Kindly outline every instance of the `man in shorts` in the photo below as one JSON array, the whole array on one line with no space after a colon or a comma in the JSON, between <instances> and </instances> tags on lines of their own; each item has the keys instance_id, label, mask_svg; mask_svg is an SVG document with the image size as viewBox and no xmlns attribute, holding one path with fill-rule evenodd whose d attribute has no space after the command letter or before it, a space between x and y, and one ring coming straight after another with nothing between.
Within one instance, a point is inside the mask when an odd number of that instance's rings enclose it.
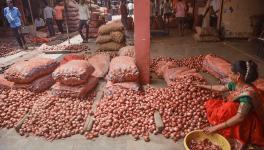
<instances>
[{"instance_id":1,"label":"man in shorts","mask_svg":"<svg viewBox=\"0 0 264 150\"><path fill-rule=\"evenodd\" d=\"M183 36L184 34L184 23L186 15L186 10L187 8L185 4L182 0L178 0L178 2L177 2L175 7L176 17L178 24L178 28L180 36Z\"/></svg>"},{"instance_id":2,"label":"man in shorts","mask_svg":"<svg viewBox=\"0 0 264 150\"><path fill-rule=\"evenodd\" d=\"M78 5L79 11L79 17L80 21L79 26L79 32L83 40L83 43L87 43L88 42L89 34L89 27L88 22L90 18L90 12L88 7L85 3L85 0L81 0L79 6ZM82 30L84 26L86 29L86 36L83 35Z\"/></svg>"}]
</instances>

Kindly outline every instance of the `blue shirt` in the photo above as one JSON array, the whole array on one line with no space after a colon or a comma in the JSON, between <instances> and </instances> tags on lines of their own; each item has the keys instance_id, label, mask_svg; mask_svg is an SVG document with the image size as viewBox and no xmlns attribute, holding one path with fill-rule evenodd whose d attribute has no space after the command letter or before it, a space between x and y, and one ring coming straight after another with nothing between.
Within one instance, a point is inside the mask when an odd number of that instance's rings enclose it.
<instances>
[{"instance_id":1,"label":"blue shirt","mask_svg":"<svg viewBox=\"0 0 264 150\"><path fill-rule=\"evenodd\" d=\"M13 28L20 27L21 25L20 15L21 16L19 9L17 7L13 7L11 8L8 7L4 8L4 15L7 19L9 23L11 28Z\"/></svg>"}]
</instances>

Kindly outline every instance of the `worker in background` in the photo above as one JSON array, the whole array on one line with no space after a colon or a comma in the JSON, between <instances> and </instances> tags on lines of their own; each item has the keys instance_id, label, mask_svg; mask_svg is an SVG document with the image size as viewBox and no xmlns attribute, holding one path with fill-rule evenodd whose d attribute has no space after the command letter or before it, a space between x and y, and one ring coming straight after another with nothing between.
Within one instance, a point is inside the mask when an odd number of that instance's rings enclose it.
<instances>
[{"instance_id":1,"label":"worker in background","mask_svg":"<svg viewBox=\"0 0 264 150\"><path fill-rule=\"evenodd\" d=\"M126 0L121 0L120 9L121 17L121 21L125 28L126 30L127 28L127 24L128 26L127 22L128 12L126 5Z\"/></svg>"},{"instance_id":2,"label":"worker in background","mask_svg":"<svg viewBox=\"0 0 264 150\"><path fill-rule=\"evenodd\" d=\"M164 2L164 16L163 16L165 23L168 23L169 22L169 18L171 15L172 10L170 1L169 0L166 0L165 4Z\"/></svg>"},{"instance_id":3,"label":"worker in background","mask_svg":"<svg viewBox=\"0 0 264 150\"><path fill-rule=\"evenodd\" d=\"M79 17L80 21L79 26L79 32L83 40L83 43L87 43L88 42L89 34L89 27L88 22L90 19L90 11L86 3L85 4L85 0L80 0L80 2L78 6L79 10ZM82 31L85 26L86 32L85 37L82 32Z\"/></svg>"},{"instance_id":4,"label":"worker in background","mask_svg":"<svg viewBox=\"0 0 264 150\"><path fill-rule=\"evenodd\" d=\"M186 24L187 24L189 29L192 29L193 23L193 8L191 2L187 2L186 7L187 7L186 10Z\"/></svg>"},{"instance_id":5,"label":"worker in background","mask_svg":"<svg viewBox=\"0 0 264 150\"><path fill-rule=\"evenodd\" d=\"M155 8L154 0L151 0L150 3L150 25L152 25L154 21L156 15Z\"/></svg>"},{"instance_id":6,"label":"worker in background","mask_svg":"<svg viewBox=\"0 0 264 150\"><path fill-rule=\"evenodd\" d=\"M182 0L178 0L176 4L175 5L176 18L178 23L178 25L179 35L182 36L184 35L184 25L185 21L186 13L187 8L185 4Z\"/></svg>"},{"instance_id":7,"label":"worker in background","mask_svg":"<svg viewBox=\"0 0 264 150\"><path fill-rule=\"evenodd\" d=\"M164 1L162 1L160 5L160 9L159 7L160 11L160 14L159 15L163 17L164 15Z\"/></svg>"},{"instance_id":8,"label":"worker in background","mask_svg":"<svg viewBox=\"0 0 264 150\"><path fill-rule=\"evenodd\" d=\"M232 66L232 72L229 76L231 81L226 85L201 85L200 83L196 83L196 86L203 88L220 92L228 92L229 94L226 100L220 99L210 99L206 101L205 106L208 121L212 125L204 129L205 132L210 133L218 132L227 138L237 139L243 144L251 144L264 147L264 94L252 83L258 79L258 68L256 63L250 60L248 61L244 61L240 60L235 62ZM244 147L243 149L249 149Z\"/></svg>"},{"instance_id":9,"label":"worker in background","mask_svg":"<svg viewBox=\"0 0 264 150\"><path fill-rule=\"evenodd\" d=\"M220 1L218 0L208 0L205 8L205 11L203 15L203 22L202 27L207 28L211 27L215 28L217 27L218 17L220 6Z\"/></svg>"},{"instance_id":10,"label":"worker in background","mask_svg":"<svg viewBox=\"0 0 264 150\"><path fill-rule=\"evenodd\" d=\"M63 33L63 18L64 14L63 16L64 12L64 6L62 1L59 1L55 7L54 9L55 11L55 20L57 25L60 32L61 33Z\"/></svg>"},{"instance_id":11,"label":"worker in background","mask_svg":"<svg viewBox=\"0 0 264 150\"><path fill-rule=\"evenodd\" d=\"M51 37L55 36L55 31L53 25L53 16L55 13L54 9L46 4L46 5L43 11L45 21L48 28L49 34L50 38Z\"/></svg>"},{"instance_id":12,"label":"worker in background","mask_svg":"<svg viewBox=\"0 0 264 150\"><path fill-rule=\"evenodd\" d=\"M41 29L45 28L45 23L43 19L39 17L41 16L37 15L35 19L35 23L36 29L37 31Z\"/></svg>"},{"instance_id":13,"label":"worker in background","mask_svg":"<svg viewBox=\"0 0 264 150\"><path fill-rule=\"evenodd\" d=\"M21 28L22 24L21 19L21 14L18 8L13 6L13 1L11 0L7 0L7 6L9 7L4 8L4 15L7 19L11 29L12 29L13 32L19 45L22 49L27 49L26 42L24 37L22 33L21 32Z\"/></svg>"},{"instance_id":14,"label":"worker in background","mask_svg":"<svg viewBox=\"0 0 264 150\"><path fill-rule=\"evenodd\" d=\"M131 0L127 5L128 10L129 12L129 16L132 16L134 11L134 5Z\"/></svg>"}]
</instances>

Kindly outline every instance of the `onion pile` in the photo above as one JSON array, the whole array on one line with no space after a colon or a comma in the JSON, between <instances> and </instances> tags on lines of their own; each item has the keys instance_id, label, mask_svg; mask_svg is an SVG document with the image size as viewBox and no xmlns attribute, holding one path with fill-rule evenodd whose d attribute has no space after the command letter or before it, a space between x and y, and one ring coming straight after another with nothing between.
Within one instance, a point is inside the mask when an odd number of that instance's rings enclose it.
<instances>
[{"instance_id":1,"label":"onion pile","mask_svg":"<svg viewBox=\"0 0 264 150\"><path fill-rule=\"evenodd\" d=\"M179 139L184 137L189 132L197 129L201 129L209 125L207 121L206 116L204 105L205 100L212 98L219 97L218 93L211 93L211 91L199 88L192 85L192 80L199 80L195 78L184 79L176 80L170 87L157 89L150 88L146 91L146 95L148 95L148 100L153 101L151 106L160 112L165 127L162 133L166 138L172 138L175 142ZM199 81L202 82L202 80Z\"/></svg>"},{"instance_id":2,"label":"onion pile","mask_svg":"<svg viewBox=\"0 0 264 150\"><path fill-rule=\"evenodd\" d=\"M4 57L10 55L11 55L17 52L18 49L14 47L13 42L8 42L0 41L0 57Z\"/></svg>"},{"instance_id":3,"label":"onion pile","mask_svg":"<svg viewBox=\"0 0 264 150\"><path fill-rule=\"evenodd\" d=\"M155 128L154 121L154 108L150 107L152 102L147 100L145 94L138 92L134 91L120 88L119 90L115 90L112 95L108 95L103 98L98 106L96 111L94 115L95 121L93 127L91 131L86 133L85 135L87 139L91 139L96 137L100 135L105 135L109 137L118 137L118 136L131 134L135 139L139 139L142 136L147 143L150 139L148 134L154 132Z\"/></svg>"},{"instance_id":4,"label":"onion pile","mask_svg":"<svg viewBox=\"0 0 264 150\"><path fill-rule=\"evenodd\" d=\"M64 138L68 137L72 135L79 134L83 132L85 122L90 112L95 94L93 93L88 96L88 97L84 99L70 98L59 98L45 95L38 100L35 104L32 112L24 123L19 131L20 134L27 136L31 134L44 137L49 140Z\"/></svg>"},{"instance_id":5,"label":"onion pile","mask_svg":"<svg viewBox=\"0 0 264 150\"><path fill-rule=\"evenodd\" d=\"M89 139L95 138L100 134L110 137L114 137L122 135L131 134L136 139L143 137L145 141L149 141L149 133L156 133L155 130L154 118L153 116L155 111L159 111L161 115L165 127L162 133L166 138L171 138L176 141L184 136L191 131L197 129L201 129L209 125L206 118L204 104L205 100L211 98L218 97L218 93L211 93L211 91L199 88L192 85L192 81L199 81L205 83L204 81L193 78L177 80L170 87L154 89L156 88L147 88L145 92L138 92L126 89L115 89L112 94L105 95L100 104L99 104L95 113L95 122L91 132L88 132L84 135Z\"/></svg>"},{"instance_id":6,"label":"onion pile","mask_svg":"<svg viewBox=\"0 0 264 150\"><path fill-rule=\"evenodd\" d=\"M32 107L34 103L38 98L38 97L42 95L43 94L37 94L24 90L5 90L1 89L0 92L0 110L1 114L0 121L0 127L3 128L11 128L16 126L16 122L17 124L29 110L31 110Z\"/></svg>"},{"instance_id":7,"label":"onion pile","mask_svg":"<svg viewBox=\"0 0 264 150\"><path fill-rule=\"evenodd\" d=\"M153 73L154 72L157 70L158 64L159 62L164 61L169 62L169 61L173 63L174 65L175 63L175 67L181 67L185 66L191 69L196 69L198 71L203 71L203 67L202 66L205 55L200 55L198 56L188 57L180 59L177 59L169 57L164 57L162 56L152 59L150 67L150 69Z\"/></svg>"},{"instance_id":8,"label":"onion pile","mask_svg":"<svg viewBox=\"0 0 264 150\"><path fill-rule=\"evenodd\" d=\"M190 141L189 146L190 150L222 150L222 148L221 148L217 145L215 145L207 139L206 139L202 141L198 141L192 140Z\"/></svg>"}]
</instances>

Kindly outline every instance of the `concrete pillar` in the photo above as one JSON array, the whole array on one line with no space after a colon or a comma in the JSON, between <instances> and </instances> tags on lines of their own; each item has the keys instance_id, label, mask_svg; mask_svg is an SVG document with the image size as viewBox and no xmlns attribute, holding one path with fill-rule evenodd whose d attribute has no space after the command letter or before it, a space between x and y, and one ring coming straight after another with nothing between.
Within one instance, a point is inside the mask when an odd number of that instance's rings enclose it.
<instances>
[{"instance_id":1,"label":"concrete pillar","mask_svg":"<svg viewBox=\"0 0 264 150\"><path fill-rule=\"evenodd\" d=\"M148 84L150 81L150 68L149 70L150 62L150 0L134 0L135 11L134 15L135 20L134 21L134 39L136 55L136 60L140 73L140 80L142 84Z\"/></svg>"}]
</instances>

